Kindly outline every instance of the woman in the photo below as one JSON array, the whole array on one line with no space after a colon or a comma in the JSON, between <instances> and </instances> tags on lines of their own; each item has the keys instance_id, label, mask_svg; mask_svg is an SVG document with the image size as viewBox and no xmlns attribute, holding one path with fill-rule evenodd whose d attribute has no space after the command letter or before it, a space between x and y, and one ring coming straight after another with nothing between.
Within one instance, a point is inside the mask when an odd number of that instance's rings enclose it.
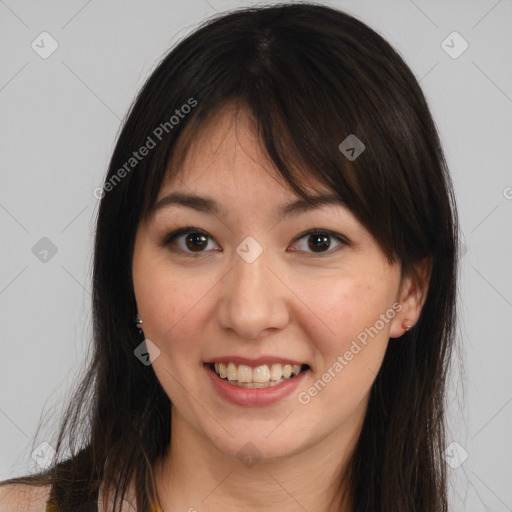
<instances>
[{"instance_id":1,"label":"woman","mask_svg":"<svg viewBox=\"0 0 512 512\"><path fill-rule=\"evenodd\" d=\"M423 94L409 68L385 40L361 22L342 12L318 5L294 4L236 11L208 22L176 46L154 71L139 94L122 129L105 180L97 223L93 283L94 359L62 423L56 452L73 452L40 475L5 481L4 493L14 493L13 483L47 487L47 511L106 510L176 510L447 511L446 478L443 462L445 377L454 336L457 244L457 218L451 183L436 130ZM79 439L77 428L88 418L85 440Z\"/></svg>"}]
</instances>

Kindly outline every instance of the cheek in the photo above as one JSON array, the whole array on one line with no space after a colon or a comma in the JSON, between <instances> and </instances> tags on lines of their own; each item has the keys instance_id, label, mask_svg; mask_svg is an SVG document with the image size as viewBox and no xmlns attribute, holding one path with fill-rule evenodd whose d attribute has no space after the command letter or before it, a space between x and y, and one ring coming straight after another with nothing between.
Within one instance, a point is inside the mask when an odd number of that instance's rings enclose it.
<instances>
[{"instance_id":1,"label":"cheek","mask_svg":"<svg viewBox=\"0 0 512 512\"><path fill-rule=\"evenodd\" d=\"M138 311L143 323L144 335L156 343L166 361L176 360L180 356L191 354L200 347L193 341L199 339L204 323L203 319L208 317L209 309L208 293L215 285L215 278L206 272L196 272L192 275L189 271L184 276L177 268L171 269L168 262L152 258L150 263L148 257L135 260L134 270L139 268L140 272L134 271L134 285Z\"/></svg>"},{"instance_id":2,"label":"cheek","mask_svg":"<svg viewBox=\"0 0 512 512\"><path fill-rule=\"evenodd\" d=\"M177 343L184 326L188 325L193 316L193 306L198 302L200 290L191 283L187 285L178 281L166 279L165 274L161 275L154 272L148 272L147 279L137 287L136 292L138 307L140 315L143 320L144 331L145 335L156 342L164 351L169 339L175 338Z\"/></svg>"},{"instance_id":3,"label":"cheek","mask_svg":"<svg viewBox=\"0 0 512 512\"><path fill-rule=\"evenodd\" d=\"M207 304L208 281L197 277L193 279L181 279L174 273L168 272L165 265L154 264L145 268L143 279L134 282L137 303L140 315L143 320L144 336L154 342L160 351L159 357L154 360L152 366L158 380L175 406L184 410L190 407L188 393L183 392L183 383L188 382L187 387L191 392L190 375L197 374L199 361L201 360L200 345L197 341L201 338L202 322L200 315L204 318L204 310Z\"/></svg>"},{"instance_id":4,"label":"cheek","mask_svg":"<svg viewBox=\"0 0 512 512\"><path fill-rule=\"evenodd\" d=\"M377 323L379 334L387 339L389 332L389 317L385 323L379 320L392 307L394 287L392 280L381 275L379 280L359 276L345 276L336 280L320 280L314 285L303 287L300 295L305 298L304 302L306 306L301 315L303 328L309 330L311 337L323 345L329 353L347 349L351 341L361 335L359 339L364 339L364 333ZM317 328L319 324L323 325L321 331Z\"/></svg>"},{"instance_id":5,"label":"cheek","mask_svg":"<svg viewBox=\"0 0 512 512\"><path fill-rule=\"evenodd\" d=\"M316 367L302 404L311 399L313 408L320 407L319 413L337 416L344 415L353 410L364 400L381 366L389 339L390 323L395 313L391 307L393 302L393 281L381 275L381 279L361 278L359 273L357 278L348 276L329 283L320 283L303 292L312 308L303 310L302 329L307 331L317 350ZM323 328L317 329L320 324Z\"/></svg>"}]
</instances>

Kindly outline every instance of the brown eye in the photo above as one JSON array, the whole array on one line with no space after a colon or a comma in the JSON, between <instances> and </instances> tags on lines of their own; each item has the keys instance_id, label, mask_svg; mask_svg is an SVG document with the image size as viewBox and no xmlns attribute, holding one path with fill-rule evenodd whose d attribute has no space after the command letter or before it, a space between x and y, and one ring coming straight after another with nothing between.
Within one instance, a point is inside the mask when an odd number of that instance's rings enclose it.
<instances>
[{"instance_id":1,"label":"brown eye","mask_svg":"<svg viewBox=\"0 0 512 512\"><path fill-rule=\"evenodd\" d=\"M173 252L180 253L186 256L199 256L210 253L212 251L223 251L206 232L197 228L189 227L185 227L169 233L162 241L162 246L167 247Z\"/></svg>"},{"instance_id":2,"label":"brown eye","mask_svg":"<svg viewBox=\"0 0 512 512\"><path fill-rule=\"evenodd\" d=\"M308 245L310 249L314 252L322 252L328 250L331 244L330 240L330 236L325 234L313 234L308 236Z\"/></svg>"},{"instance_id":3,"label":"brown eye","mask_svg":"<svg viewBox=\"0 0 512 512\"><path fill-rule=\"evenodd\" d=\"M292 252L301 252L310 255L314 254L323 255L323 254L328 255L349 244L348 239L342 235L332 232L314 229L312 229L304 233L297 237L289 250Z\"/></svg>"},{"instance_id":4,"label":"brown eye","mask_svg":"<svg viewBox=\"0 0 512 512\"><path fill-rule=\"evenodd\" d=\"M190 233L186 238L185 242L188 249L192 251L197 252L202 251L208 244L208 237L201 233Z\"/></svg>"}]
</instances>

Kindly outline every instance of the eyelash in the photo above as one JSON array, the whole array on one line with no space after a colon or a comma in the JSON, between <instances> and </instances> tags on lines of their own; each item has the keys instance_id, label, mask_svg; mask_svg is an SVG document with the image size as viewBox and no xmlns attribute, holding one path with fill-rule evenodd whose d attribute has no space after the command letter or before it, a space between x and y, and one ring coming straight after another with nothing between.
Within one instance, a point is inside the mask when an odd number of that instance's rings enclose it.
<instances>
[{"instance_id":1,"label":"eyelash","mask_svg":"<svg viewBox=\"0 0 512 512\"><path fill-rule=\"evenodd\" d=\"M216 242L207 232L199 228L192 226L186 226L171 232L165 236L162 242L162 247L169 247L179 236L192 233L204 235L206 237L210 240ZM292 243L294 244L303 238L313 234L318 235L324 235L333 238L341 244L341 246L346 246L350 243L348 239L342 235L328 230L316 228L311 228L295 237ZM291 252L298 252L307 254L307 257L320 257L333 254L340 247L317 253L304 251L295 250ZM187 257L197 258L205 255L208 251L191 252L180 249L170 249L173 251L184 255Z\"/></svg>"}]
</instances>

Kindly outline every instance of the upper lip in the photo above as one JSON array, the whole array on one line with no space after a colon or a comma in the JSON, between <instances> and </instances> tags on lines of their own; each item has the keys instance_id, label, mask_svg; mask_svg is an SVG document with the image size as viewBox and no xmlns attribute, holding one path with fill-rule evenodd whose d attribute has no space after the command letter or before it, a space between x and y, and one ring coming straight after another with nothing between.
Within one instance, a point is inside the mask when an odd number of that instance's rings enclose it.
<instances>
[{"instance_id":1,"label":"upper lip","mask_svg":"<svg viewBox=\"0 0 512 512\"><path fill-rule=\"evenodd\" d=\"M242 357L231 355L222 356L213 358L207 361L207 363L227 363L231 362L238 365L243 364L255 367L260 366L266 364L271 364L275 363L297 365L302 365L307 364L302 361L297 361L292 359L269 355L260 356L260 357L251 359L251 358Z\"/></svg>"}]
</instances>

